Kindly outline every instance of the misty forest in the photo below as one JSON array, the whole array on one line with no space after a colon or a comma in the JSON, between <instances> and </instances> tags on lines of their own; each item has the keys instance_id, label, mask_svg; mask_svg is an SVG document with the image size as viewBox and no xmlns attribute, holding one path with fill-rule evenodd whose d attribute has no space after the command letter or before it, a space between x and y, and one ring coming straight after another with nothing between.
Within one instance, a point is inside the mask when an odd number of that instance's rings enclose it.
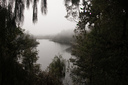
<instances>
[{"instance_id":1,"label":"misty forest","mask_svg":"<svg viewBox=\"0 0 128 85\"><path fill-rule=\"evenodd\" d=\"M38 22L38 9L40 9L42 16L48 14L48 0L0 0L0 85L128 85L128 5L127 7L128 2L125 0L63 0L63 5L66 11L66 15L62 17L71 22L75 22L76 24L75 28L67 30L64 30L56 34L46 35L35 35L27 33L22 27L24 23L24 18L26 18L24 12L25 8L29 9L32 5L32 21L35 26ZM41 4L40 8L38 8L39 1ZM52 6L57 4L57 3Z\"/></svg>"}]
</instances>

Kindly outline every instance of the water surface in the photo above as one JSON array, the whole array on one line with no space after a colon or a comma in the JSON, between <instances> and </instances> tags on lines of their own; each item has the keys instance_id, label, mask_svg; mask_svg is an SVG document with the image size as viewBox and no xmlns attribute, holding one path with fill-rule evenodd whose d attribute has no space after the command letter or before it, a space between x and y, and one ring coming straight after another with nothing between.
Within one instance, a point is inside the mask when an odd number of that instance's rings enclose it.
<instances>
[{"instance_id":1,"label":"water surface","mask_svg":"<svg viewBox=\"0 0 128 85\"><path fill-rule=\"evenodd\" d=\"M62 55L63 58L67 60L71 57L71 54L65 50L70 47L69 45L65 45L54 42L46 39L41 39L37 41L40 43L37 48L39 52L39 54L38 52L39 58L37 62L38 63L42 64L41 65L41 69L44 70L46 69L48 65L52 62L52 58L53 59L55 55Z\"/></svg>"}]
</instances>

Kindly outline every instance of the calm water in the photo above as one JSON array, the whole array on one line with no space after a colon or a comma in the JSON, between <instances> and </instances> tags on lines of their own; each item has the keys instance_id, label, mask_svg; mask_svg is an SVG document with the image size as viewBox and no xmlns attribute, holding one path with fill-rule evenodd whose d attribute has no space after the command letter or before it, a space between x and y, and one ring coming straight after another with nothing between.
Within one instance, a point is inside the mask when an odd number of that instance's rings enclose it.
<instances>
[{"instance_id":1,"label":"calm water","mask_svg":"<svg viewBox=\"0 0 128 85\"><path fill-rule=\"evenodd\" d=\"M65 45L64 45L57 43L51 41L46 39L40 39L42 40L38 40L40 44L39 44L37 48L39 52L38 56L39 54L39 58L37 62L38 63L42 64L41 65L41 69L44 70L46 69L48 65L52 62L52 58L53 59L55 55L62 55L63 58L67 60L71 57L71 54L70 53L65 51L66 49L70 47L71 46Z\"/></svg>"}]
</instances>

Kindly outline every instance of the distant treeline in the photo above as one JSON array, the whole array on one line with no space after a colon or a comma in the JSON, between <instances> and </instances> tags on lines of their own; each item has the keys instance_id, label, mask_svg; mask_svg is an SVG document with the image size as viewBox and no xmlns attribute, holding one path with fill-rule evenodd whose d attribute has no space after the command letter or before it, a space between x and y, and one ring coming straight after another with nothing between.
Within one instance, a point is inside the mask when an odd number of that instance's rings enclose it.
<instances>
[{"instance_id":1,"label":"distant treeline","mask_svg":"<svg viewBox=\"0 0 128 85\"><path fill-rule=\"evenodd\" d=\"M41 35L35 36L35 38L40 39L49 39L49 40L63 44L66 44L71 45L74 40L73 37L74 33L73 30L65 30L55 35L43 35L45 36Z\"/></svg>"}]
</instances>

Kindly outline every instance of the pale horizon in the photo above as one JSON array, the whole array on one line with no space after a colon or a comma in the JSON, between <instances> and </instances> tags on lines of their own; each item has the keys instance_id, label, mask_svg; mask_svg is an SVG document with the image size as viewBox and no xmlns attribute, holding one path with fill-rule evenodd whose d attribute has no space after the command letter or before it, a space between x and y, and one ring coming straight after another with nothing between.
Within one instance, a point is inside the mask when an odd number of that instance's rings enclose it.
<instances>
[{"instance_id":1,"label":"pale horizon","mask_svg":"<svg viewBox=\"0 0 128 85\"><path fill-rule=\"evenodd\" d=\"M64 0L58 0L54 1L50 0L47 0L47 11L48 11L46 15L42 15L41 11L40 11L41 9L40 4L42 3L38 3L38 21L34 24L32 20L32 6L31 4L29 9L26 8L24 12L24 21L22 26L23 30L24 28L26 33L27 32L33 35L51 35L59 33L64 30L73 29L75 29L76 23L77 22L72 22L66 19L65 17L67 12L66 13L66 9L64 5Z\"/></svg>"}]
</instances>

